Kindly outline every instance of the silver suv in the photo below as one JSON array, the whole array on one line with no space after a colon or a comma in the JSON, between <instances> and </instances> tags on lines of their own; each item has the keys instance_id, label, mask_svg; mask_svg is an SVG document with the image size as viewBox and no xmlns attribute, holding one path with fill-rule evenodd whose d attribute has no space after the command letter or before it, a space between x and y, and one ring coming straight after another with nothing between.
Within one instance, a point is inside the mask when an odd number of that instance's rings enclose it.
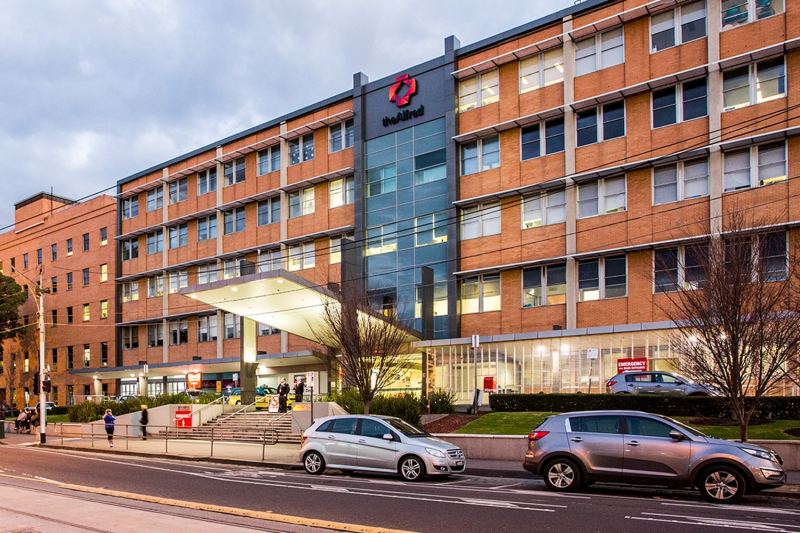
<instances>
[{"instance_id":1,"label":"silver suv","mask_svg":"<svg viewBox=\"0 0 800 533\"><path fill-rule=\"evenodd\" d=\"M408 481L417 481L428 475L446 476L465 469L465 459L462 450L446 441L433 437L423 430L398 418L366 415L342 415L319 418L303 433L300 457L308 474L320 474L328 467L346 471L365 471L399 473Z\"/></svg>"},{"instance_id":2,"label":"silver suv","mask_svg":"<svg viewBox=\"0 0 800 533\"><path fill-rule=\"evenodd\" d=\"M676 396L719 396L718 391L713 387L697 383L683 376L667 372L657 371L653 372L628 372L616 375L605 384L607 393L652 394L660 394Z\"/></svg>"},{"instance_id":3,"label":"silver suv","mask_svg":"<svg viewBox=\"0 0 800 533\"><path fill-rule=\"evenodd\" d=\"M550 416L529 434L529 447L523 465L526 470L543 477L546 485L550 490L570 492L597 481L698 488L706 501L718 503L735 503L745 494L782 486L785 481L782 458L770 450L754 445L711 438L692 428L666 417L634 411L583 411Z\"/></svg>"}]
</instances>

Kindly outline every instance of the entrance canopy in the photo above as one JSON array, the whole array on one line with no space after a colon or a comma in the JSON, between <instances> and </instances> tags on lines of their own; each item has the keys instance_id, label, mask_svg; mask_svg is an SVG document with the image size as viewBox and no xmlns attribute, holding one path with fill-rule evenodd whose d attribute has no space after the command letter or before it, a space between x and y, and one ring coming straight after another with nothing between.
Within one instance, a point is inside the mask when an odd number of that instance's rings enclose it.
<instances>
[{"instance_id":1,"label":"entrance canopy","mask_svg":"<svg viewBox=\"0 0 800 533\"><path fill-rule=\"evenodd\" d=\"M327 302L340 305L334 293L328 289L287 271L280 269L272 271L250 274L239 277L211 282L181 289L180 293L198 301L255 321L263 323L315 342L322 343L315 332L324 331L323 309ZM405 328L409 342L420 340L423 336L418 332L409 328ZM382 314L375 312L369 314L369 320L386 320Z\"/></svg>"}]
</instances>

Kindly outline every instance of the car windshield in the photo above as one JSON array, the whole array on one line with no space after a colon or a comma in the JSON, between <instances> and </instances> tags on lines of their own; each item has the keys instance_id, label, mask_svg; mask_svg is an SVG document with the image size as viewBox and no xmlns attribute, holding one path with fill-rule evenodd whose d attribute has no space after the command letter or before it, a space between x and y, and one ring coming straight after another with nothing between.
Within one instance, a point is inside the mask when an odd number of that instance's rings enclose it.
<instances>
[{"instance_id":1,"label":"car windshield","mask_svg":"<svg viewBox=\"0 0 800 533\"><path fill-rule=\"evenodd\" d=\"M422 429L397 418L388 418L383 420L399 432L408 437L427 437L431 435Z\"/></svg>"},{"instance_id":2,"label":"car windshield","mask_svg":"<svg viewBox=\"0 0 800 533\"><path fill-rule=\"evenodd\" d=\"M706 438L710 438L709 436L692 427L689 426L673 419L662 415L655 415L669 422L678 426L686 432L692 435Z\"/></svg>"}]
</instances>

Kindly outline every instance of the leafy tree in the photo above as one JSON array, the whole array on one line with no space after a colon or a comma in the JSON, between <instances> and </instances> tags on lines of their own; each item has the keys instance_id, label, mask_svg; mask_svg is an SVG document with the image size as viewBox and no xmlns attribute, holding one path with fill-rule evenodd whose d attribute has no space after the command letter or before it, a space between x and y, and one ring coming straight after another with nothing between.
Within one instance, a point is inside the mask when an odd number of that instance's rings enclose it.
<instances>
[{"instance_id":1,"label":"leafy tree","mask_svg":"<svg viewBox=\"0 0 800 533\"><path fill-rule=\"evenodd\" d=\"M19 308L27 301L27 295L22 288L12 277L0 274L0 359L4 360L5 341L23 337L27 328L20 322ZM5 371L11 396L8 400L9 404L13 397L15 375L12 363Z\"/></svg>"}]
</instances>

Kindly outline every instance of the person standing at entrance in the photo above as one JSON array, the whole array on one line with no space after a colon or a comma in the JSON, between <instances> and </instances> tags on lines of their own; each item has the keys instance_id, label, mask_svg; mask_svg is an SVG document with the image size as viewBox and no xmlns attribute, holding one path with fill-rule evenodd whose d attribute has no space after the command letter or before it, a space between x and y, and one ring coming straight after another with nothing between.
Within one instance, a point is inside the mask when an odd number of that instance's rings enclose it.
<instances>
[{"instance_id":1,"label":"person standing at entrance","mask_svg":"<svg viewBox=\"0 0 800 533\"><path fill-rule=\"evenodd\" d=\"M107 435L108 441L111 448L114 448L113 437L115 426L115 421L116 419L113 415L111 409L106 409L104 418L105 428Z\"/></svg>"},{"instance_id":2,"label":"person standing at entrance","mask_svg":"<svg viewBox=\"0 0 800 533\"><path fill-rule=\"evenodd\" d=\"M290 388L285 378L281 378L281 381L277 389L279 397L279 412L284 413L287 411L287 398Z\"/></svg>"},{"instance_id":3,"label":"person standing at entrance","mask_svg":"<svg viewBox=\"0 0 800 533\"><path fill-rule=\"evenodd\" d=\"M305 388L304 381L300 380L296 383L295 388L295 402L299 403L303 402L304 386Z\"/></svg>"},{"instance_id":4,"label":"person standing at entrance","mask_svg":"<svg viewBox=\"0 0 800 533\"><path fill-rule=\"evenodd\" d=\"M142 427L142 439L145 440L147 439L147 434L148 414L147 405L141 405L140 423Z\"/></svg>"}]
</instances>

